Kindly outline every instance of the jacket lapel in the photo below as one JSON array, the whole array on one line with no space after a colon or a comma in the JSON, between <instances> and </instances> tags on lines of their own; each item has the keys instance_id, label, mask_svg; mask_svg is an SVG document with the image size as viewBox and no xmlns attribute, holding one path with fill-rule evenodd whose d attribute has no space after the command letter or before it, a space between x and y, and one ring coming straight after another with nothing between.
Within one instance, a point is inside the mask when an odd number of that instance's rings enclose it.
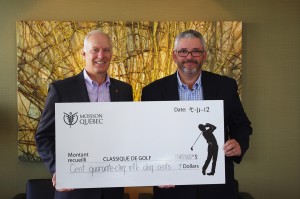
<instances>
[{"instance_id":1,"label":"jacket lapel","mask_svg":"<svg viewBox=\"0 0 300 199\"><path fill-rule=\"evenodd\" d=\"M213 80L212 82L212 78L209 77L210 75L211 74L205 71L202 71L201 84L202 84L203 92L203 96L204 100L214 100L216 97L216 93L215 84Z\"/></svg>"},{"instance_id":2,"label":"jacket lapel","mask_svg":"<svg viewBox=\"0 0 300 199\"><path fill-rule=\"evenodd\" d=\"M90 101L88 93L85 82L84 78L83 71L82 72L78 74L74 80L74 88L76 93L79 93L78 97L78 101L85 102L90 102Z\"/></svg>"},{"instance_id":3,"label":"jacket lapel","mask_svg":"<svg viewBox=\"0 0 300 199\"><path fill-rule=\"evenodd\" d=\"M178 86L177 77L177 73L176 71L173 75L172 74L168 80L167 78L167 83L165 85L165 89L164 87L165 92L162 92L166 94L165 99L168 100L172 101L179 100Z\"/></svg>"},{"instance_id":4,"label":"jacket lapel","mask_svg":"<svg viewBox=\"0 0 300 199\"><path fill-rule=\"evenodd\" d=\"M112 102L117 101L118 101L119 97L119 88L117 88L114 82L114 79L111 78L111 80L110 78L111 84L109 88L110 92L110 97Z\"/></svg>"}]
</instances>

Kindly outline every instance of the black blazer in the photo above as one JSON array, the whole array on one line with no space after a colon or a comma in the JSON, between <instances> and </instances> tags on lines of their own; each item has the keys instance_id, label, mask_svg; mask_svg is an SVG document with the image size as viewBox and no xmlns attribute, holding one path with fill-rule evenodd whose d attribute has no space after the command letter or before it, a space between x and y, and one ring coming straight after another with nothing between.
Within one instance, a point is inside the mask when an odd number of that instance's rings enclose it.
<instances>
[{"instance_id":1,"label":"black blazer","mask_svg":"<svg viewBox=\"0 0 300 199\"><path fill-rule=\"evenodd\" d=\"M60 102L90 102L83 74L83 70L82 72L75 76L54 82L49 85L48 95L46 99L45 105L38 127L35 137L38 152L41 158L51 174L55 174L55 103ZM124 82L111 78L110 77L111 82L110 87L110 96L112 102L119 101L133 101L133 96L132 87L128 84ZM81 190L85 193L80 197L79 197L80 193L80 189L75 191L77 196L71 193L58 193L55 195L65 195L56 198L89 198L84 196L90 195L91 190L95 190L96 189ZM114 198L118 199L119 197L108 196L107 198ZM98 190L95 191L99 194Z\"/></svg>"},{"instance_id":2,"label":"black blazer","mask_svg":"<svg viewBox=\"0 0 300 199\"><path fill-rule=\"evenodd\" d=\"M224 100L224 126L225 132L224 134L226 142L229 138L238 140L242 150L242 155L239 157L229 158L225 157L226 171L226 183L230 184L230 183L234 181L233 161L240 163L242 158L249 146L249 136L252 132L251 124L245 113L238 95L236 81L231 78L224 76L219 75L206 71L202 71L201 81L203 89L204 100ZM178 86L177 77L177 72L171 75L155 81L143 88L141 100L144 101L168 101L179 100ZM181 193L176 193L171 197L176 198ZM167 198L169 197L163 196Z\"/></svg>"}]
</instances>

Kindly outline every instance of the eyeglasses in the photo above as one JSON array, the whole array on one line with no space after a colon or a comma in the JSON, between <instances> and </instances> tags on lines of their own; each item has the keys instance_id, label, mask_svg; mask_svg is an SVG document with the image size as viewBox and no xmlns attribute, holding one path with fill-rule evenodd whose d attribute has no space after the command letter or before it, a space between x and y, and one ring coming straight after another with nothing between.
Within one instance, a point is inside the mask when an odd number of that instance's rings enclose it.
<instances>
[{"instance_id":1,"label":"eyeglasses","mask_svg":"<svg viewBox=\"0 0 300 199\"><path fill-rule=\"evenodd\" d=\"M189 51L185 50L179 50L177 51L178 50L174 51L178 53L177 54L181 57L186 57L190 54L194 57L199 57L206 51L196 50Z\"/></svg>"}]
</instances>

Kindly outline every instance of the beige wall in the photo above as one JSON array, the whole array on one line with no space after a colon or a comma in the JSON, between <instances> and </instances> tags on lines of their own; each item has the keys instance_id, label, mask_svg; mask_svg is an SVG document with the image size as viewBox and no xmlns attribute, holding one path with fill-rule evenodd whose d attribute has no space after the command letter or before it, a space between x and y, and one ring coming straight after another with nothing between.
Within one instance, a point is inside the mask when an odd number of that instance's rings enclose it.
<instances>
[{"instance_id":1,"label":"beige wall","mask_svg":"<svg viewBox=\"0 0 300 199\"><path fill-rule=\"evenodd\" d=\"M37 0L0 0L0 127L0 198L10 198L17 193L25 191L25 184L27 179L49 177L48 173L41 163L20 162L17 158L17 118L16 83L17 79L15 21L20 20L130 20L136 21L147 20L171 20L176 21L199 20L242 20L244 25L243 34L243 58L244 62L243 79L243 104L249 116L253 123L254 131L251 141L251 147L242 164L236 167L236 176L240 183L241 190L250 192L258 199L280 199L284 198L295 199L300 198L300 127L299 123L300 113L299 103L300 99L300 57L299 53L300 39L300 1L296 0L176 0L113 0L109 1L93 0L78 1L70 0L53 0L49 1ZM129 191L142 191L131 188Z\"/></svg>"}]
</instances>

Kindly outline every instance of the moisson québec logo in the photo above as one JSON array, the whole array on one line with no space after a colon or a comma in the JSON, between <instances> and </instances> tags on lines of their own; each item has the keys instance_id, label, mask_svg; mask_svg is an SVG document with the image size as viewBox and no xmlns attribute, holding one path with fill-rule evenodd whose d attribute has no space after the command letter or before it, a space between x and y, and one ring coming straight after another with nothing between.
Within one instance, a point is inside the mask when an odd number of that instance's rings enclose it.
<instances>
[{"instance_id":1,"label":"moisson qu\u00e9bec logo","mask_svg":"<svg viewBox=\"0 0 300 199\"><path fill-rule=\"evenodd\" d=\"M64 112L64 116L63 119L64 121L68 126L69 124L71 129L71 126L75 124L78 120L78 117L77 112L73 114L71 111L69 114L68 114Z\"/></svg>"},{"instance_id":2,"label":"moisson qu\u00e9bec logo","mask_svg":"<svg viewBox=\"0 0 300 199\"><path fill-rule=\"evenodd\" d=\"M65 123L71 127L78 122L80 123L78 124L87 125L93 124L96 125L103 124L103 114L92 114L90 113L78 114L78 112L74 113L70 112L71 113L65 113L64 111L64 114L63 119Z\"/></svg>"}]
</instances>

